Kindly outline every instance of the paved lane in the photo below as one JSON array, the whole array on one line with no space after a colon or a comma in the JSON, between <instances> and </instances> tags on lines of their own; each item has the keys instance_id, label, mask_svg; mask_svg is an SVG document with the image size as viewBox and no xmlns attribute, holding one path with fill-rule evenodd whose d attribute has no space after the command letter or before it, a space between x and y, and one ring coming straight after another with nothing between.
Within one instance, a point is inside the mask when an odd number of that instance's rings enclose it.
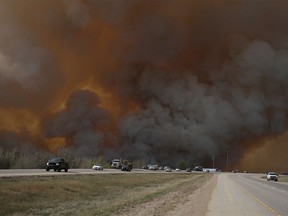
<instances>
[{"instance_id":1,"label":"paved lane","mask_svg":"<svg viewBox=\"0 0 288 216\"><path fill-rule=\"evenodd\" d=\"M0 178L3 177L7 177L28 176L38 176L67 175L75 175L80 174L78 175L87 174L114 174L119 173L123 174L140 173L168 173L164 171L157 171L157 172L149 170L141 169L133 169L132 172L127 172L116 169L105 169L102 171L98 170L86 169L69 169L68 172L64 172L64 169L60 172L55 172L52 170L48 171L48 172L44 169L0 169Z\"/></svg>"},{"instance_id":2,"label":"paved lane","mask_svg":"<svg viewBox=\"0 0 288 216\"><path fill-rule=\"evenodd\" d=\"M104 169L103 171L88 169L69 169L68 172L64 172L64 170L63 170L60 172L55 172L51 170L47 172L45 169L1 169L0 172L0 177L6 177L25 176L42 176L61 175L68 175L87 174L102 174L121 173L130 173L128 172L122 172L121 170L113 169ZM137 169L134 169L133 172L137 172Z\"/></svg>"},{"instance_id":3,"label":"paved lane","mask_svg":"<svg viewBox=\"0 0 288 216\"><path fill-rule=\"evenodd\" d=\"M206 216L220 216L227 215L240 216L244 215L267 216L275 215L280 216L288 215L288 184L270 181L268 182L260 177L265 175L255 174L219 174L217 185L212 194L208 207Z\"/></svg>"}]
</instances>

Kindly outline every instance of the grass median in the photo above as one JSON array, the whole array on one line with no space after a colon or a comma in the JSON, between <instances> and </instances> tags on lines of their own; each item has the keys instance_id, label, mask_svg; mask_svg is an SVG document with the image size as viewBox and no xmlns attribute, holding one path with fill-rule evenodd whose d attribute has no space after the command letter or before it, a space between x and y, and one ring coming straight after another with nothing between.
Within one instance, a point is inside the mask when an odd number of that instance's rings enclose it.
<instances>
[{"instance_id":1,"label":"grass median","mask_svg":"<svg viewBox=\"0 0 288 216\"><path fill-rule=\"evenodd\" d=\"M0 179L0 215L96 215L103 216L117 214L118 211L122 210L144 202L148 202L154 199L158 199L170 192L185 188L189 191L189 187L193 193L203 182L205 182L212 176L208 174L182 173L152 173L150 174L133 173L129 174L85 175L42 176L34 177L24 177L4 178Z\"/></svg>"}]
</instances>

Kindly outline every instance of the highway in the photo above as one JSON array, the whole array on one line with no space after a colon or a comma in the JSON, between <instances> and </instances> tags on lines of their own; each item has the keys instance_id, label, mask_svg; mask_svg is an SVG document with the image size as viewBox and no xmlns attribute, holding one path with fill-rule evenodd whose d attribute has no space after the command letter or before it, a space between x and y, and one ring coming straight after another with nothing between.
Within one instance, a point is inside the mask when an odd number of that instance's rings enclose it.
<instances>
[{"instance_id":1,"label":"highway","mask_svg":"<svg viewBox=\"0 0 288 216\"><path fill-rule=\"evenodd\" d=\"M123 173L131 173L115 169L104 169L103 171L88 169L69 169L68 172L64 172L64 170L63 170L60 172L55 172L51 170L47 172L45 169L0 169L0 177L8 177L27 176L43 176L62 175L73 175L92 174L104 174ZM133 169L133 172L142 172L141 169Z\"/></svg>"},{"instance_id":2,"label":"highway","mask_svg":"<svg viewBox=\"0 0 288 216\"><path fill-rule=\"evenodd\" d=\"M106 169L99 171L101 170L83 169L69 169L67 173L63 170L60 172L55 172L52 170L48 171L48 172L44 169L0 169L0 178L3 177L7 177L28 176L43 176L72 175L94 174L113 174L120 173L124 174L139 173L155 173L155 171L148 170L142 169L134 169L130 172L122 171L118 169ZM157 171L157 173L166 173L168 172L162 171Z\"/></svg>"},{"instance_id":3,"label":"highway","mask_svg":"<svg viewBox=\"0 0 288 216\"><path fill-rule=\"evenodd\" d=\"M212 193L211 198L208 204L206 216L220 216L226 215L241 216L245 215L262 216L272 216L270 215L284 216L288 215L288 184L280 182L268 181L262 178L266 174L230 173L219 174L217 185Z\"/></svg>"}]
</instances>

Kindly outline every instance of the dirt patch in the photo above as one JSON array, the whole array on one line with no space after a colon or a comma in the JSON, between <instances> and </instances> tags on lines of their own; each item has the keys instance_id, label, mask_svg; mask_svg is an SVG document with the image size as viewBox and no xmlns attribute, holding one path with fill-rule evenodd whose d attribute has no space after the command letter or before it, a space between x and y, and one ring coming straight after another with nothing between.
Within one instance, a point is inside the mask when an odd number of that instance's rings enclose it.
<instances>
[{"instance_id":1,"label":"dirt patch","mask_svg":"<svg viewBox=\"0 0 288 216\"><path fill-rule=\"evenodd\" d=\"M172 191L157 199L147 202L136 205L129 208L126 208L116 215L120 216L167 216L192 216L190 215L204 216L206 212L208 203L214 188L215 188L217 181L217 175L209 175L205 180L190 182L181 186L181 187L174 191Z\"/></svg>"}]
</instances>

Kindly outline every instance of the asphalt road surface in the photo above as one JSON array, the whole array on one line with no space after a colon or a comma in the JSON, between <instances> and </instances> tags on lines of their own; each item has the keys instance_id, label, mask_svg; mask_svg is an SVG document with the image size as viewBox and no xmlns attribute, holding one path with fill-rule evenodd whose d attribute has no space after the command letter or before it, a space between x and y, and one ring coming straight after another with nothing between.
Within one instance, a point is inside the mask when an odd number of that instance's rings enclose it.
<instances>
[{"instance_id":1,"label":"asphalt road surface","mask_svg":"<svg viewBox=\"0 0 288 216\"><path fill-rule=\"evenodd\" d=\"M254 216L272 216L270 215L284 216L288 216L288 184L279 182L269 181L260 177L266 176L263 174L252 174L236 173L238 174L230 173L219 174L217 185L213 192L208 205L206 216L220 216L226 215L241 216L245 215Z\"/></svg>"},{"instance_id":2,"label":"asphalt road surface","mask_svg":"<svg viewBox=\"0 0 288 216\"><path fill-rule=\"evenodd\" d=\"M0 177L8 177L27 176L42 176L61 175L69 175L96 174L103 174L124 173L135 173L139 172L143 173L152 172L156 172L142 169L134 169L130 172L123 171L116 169L105 169L102 171L98 170L86 169L69 169L67 173L63 170L60 172L55 172L52 170L48 171L48 172L44 169L0 169Z\"/></svg>"}]
</instances>

